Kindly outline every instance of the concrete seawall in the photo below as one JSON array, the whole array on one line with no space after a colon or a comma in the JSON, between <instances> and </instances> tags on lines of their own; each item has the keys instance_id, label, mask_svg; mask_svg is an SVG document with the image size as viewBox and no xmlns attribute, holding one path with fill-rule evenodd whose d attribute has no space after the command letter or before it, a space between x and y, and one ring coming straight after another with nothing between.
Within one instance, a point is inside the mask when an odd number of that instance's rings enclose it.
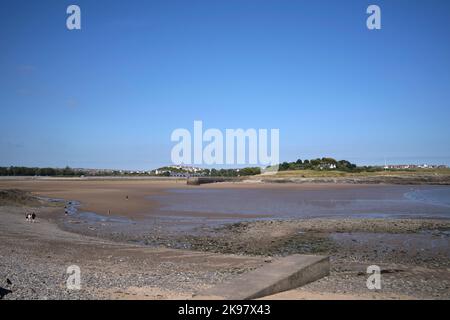
<instances>
[{"instance_id":1,"label":"concrete seawall","mask_svg":"<svg viewBox=\"0 0 450 320\"><path fill-rule=\"evenodd\" d=\"M239 181L239 179L234 177L189 177L187 180L187 184L190 185L198 185L211 183L224 182L230 182Z\"/></svg>"},{"instance_id":2,"label":"concrete seawall","mask_svg":"<svg viewBox=\"0 0 450 320\"><path fill-rule=\"evenodd\" d=\"M302 255L297 254L278 259L271 263L242 275L229 282L221 284L196 294L193 299L243 300L257 299L284 291L294 289L329 275L330 269L330 264L329 257L325 256Z\"/></svg>"}]
</instances>

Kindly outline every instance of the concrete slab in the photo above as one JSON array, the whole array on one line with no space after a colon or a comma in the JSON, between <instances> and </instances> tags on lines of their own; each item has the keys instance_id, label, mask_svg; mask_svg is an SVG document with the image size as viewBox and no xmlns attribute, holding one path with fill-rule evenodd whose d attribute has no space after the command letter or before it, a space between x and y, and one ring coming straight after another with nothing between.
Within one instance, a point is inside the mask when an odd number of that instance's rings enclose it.
<instances>
[{"instance_id":1,"label":"concrete slab","mask_svg":"<svg viewBox=\"0 0 450 320\"><path fill-rule=\"evenodd\" d=\"M278 259L262 267L241 275L228 282L197 293L193 299L213 299L228 300L233 299L240 300L255 299L296 288L317 280L325 276L329 275L330 269L329 257L324 256L302 255L293 255Z\"/></svg>"}]
</instances>

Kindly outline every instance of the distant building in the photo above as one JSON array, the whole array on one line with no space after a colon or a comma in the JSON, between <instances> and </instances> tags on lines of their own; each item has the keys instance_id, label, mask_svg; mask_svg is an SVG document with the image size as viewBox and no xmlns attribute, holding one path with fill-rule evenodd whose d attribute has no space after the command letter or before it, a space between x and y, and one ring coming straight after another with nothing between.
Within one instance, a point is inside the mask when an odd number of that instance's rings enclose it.
<instances>
[{"instance_id":1,"label":"distant building","mask_svg":"<svg viewBox=\"0 0 450 320\"><path fill-rule=\"evenodd\" d=\"M203 176L206 174L206 170L201 168L185 166L173 165L175 166L169 166L156 169L150 172L150 174L157 175L161 176L161 175L173 177L194 177Z\"/></svg>"},{"instance_id":2,"label":"distant building","mask_svg":"<svg viewBox=\"0 0 450 320\"><path fill-rule=\"evenodd\" d=\"M395 165L385 165L384 169L414 169L418 167L417 165L405 164L397 164Z\"/></svg>"},{"instance_id":3,"label":"distant building","mask_svg":"<svg viewBox=\"0 0 450 320\"><path fill-rule=\"evenodd\" d=\"M321 164L319 167L320 170L332 170L337 168L336 164L330 163L323 163L325 164Z\"/></svg>"},{"instance_id":4,"label":"distant building","mask_svg":"<svg viewBox=\"0 0 450 320\"><path fill-rule=\"evenodd\" d=\"M439 169L447 168L447 166L445 165L434 165L424 164L420 165L406 164L398 164L394 165L386 165L385 164L384 169L430 169L441 168Z\"/></svg>"}]
</instances>

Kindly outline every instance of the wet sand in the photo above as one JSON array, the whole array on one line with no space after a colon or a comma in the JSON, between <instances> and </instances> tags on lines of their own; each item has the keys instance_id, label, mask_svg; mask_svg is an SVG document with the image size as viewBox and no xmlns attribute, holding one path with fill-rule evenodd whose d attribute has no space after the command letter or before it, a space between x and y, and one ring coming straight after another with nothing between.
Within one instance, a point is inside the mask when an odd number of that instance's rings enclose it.
<instances>
[{"instance_id":1,"label":"wet sand","mask_svg":"<svg viewBox=\"0 0 450 320\"><path fill-rule=\"evenodd\" d=\"M2 299L190 299L195 292L231 278L237 274L256 268L265 263L263 258L195 252L186 250L176 250L161 247L153 248L127 243L114 242L99 238L76 234L61 230L52 222L52 218L58 214L58 208L50 207L10 207L0 206L0 292L8 293ZM81 290L67 290L66 283L68 278L67 267L72 265L80 266L81 273ZM36 211L38 218L36 223L25 222L25 212Z\"/></svg>"},{"instance_id":2,"label":"wet sand","mask_svg":"<svg viewBox=\"0 0 450 320\"><path fill-rule=\"evenodd\" d=\"M81 205L80 210L92 212L105 215L109 212L113 215L118 215L138 218L144 214L151 213L153 209L157 206L156 202L147 199L148 196L162 194L166 188L186 188L185 182L177 181L129 180L110 180L53 179L49 180L0 180L0 189L19 189L31 192L36 195L51 198L80 201Z\"/></svg>"},{"instance_id":3,"label":"wet sand","mask_svg":"<svg viewBox=\"0 0 450 320\"><path fill-rule=\"evenodd\" d=\"M282 184L268 184L252 182L221 183L198 186L187 186L184 180L174 181L136 180L118 179L112 180L54 179L14 180L0 180L0 189L10 189L14 188L29 191L38 196L76 201L80 202L79 210L104 215L120 216L137 220L153 216L166 216L204 217L213 219L278 218L324 216L342 216L367 214L368 217L387 216L392 212L394 215L450 218L450 200L444 199L444 204L436 204L414 199L405 199L404 194L437 189L447 192L441 197L450 197L450 188L446 186L415 186L361 185L323 183L297 184L290 183Z\"/></svg>"},{"instance_id":4,"label":"wet sand","mask_svg":"<svg viewBox=\"0 0 450 320\"><path fill-rule=\"evenodd\" d=\"M62 179L54 178L56 179L28 179L24 180L20 179L4 179L0 180L0 189L19 189L30 192L36 195L45 197L69 200L75 200L81 202L81 210L105 214L112 209L112 215L132 216L137 218L141 215L151 213L153 209L158 206L158 202L150 200L151 196L167 194L167 190L180 189L190 189L198 187L187 186L185 181L164 181L142 180L129 180L125 179L117 180L105 180ZM270 188L270 185L255 183L222 183L209 185L206 188L215 189L221 188L244 189L252 188L259 189L265 189ZM277 186L277 188L284 189L298 188L300 190L307 188L320 190L324 185L286 185ZM335 188L351 188L351 186L345 185L334 185ZM126 201L126 195L130 198Z\"/></svg>"},{"instance_id":5,"label":"wet sand","mask_svg":"<svg viewBox=\"0 0 450 320\"><path fill-rule=\"evenodd\" d=\"M321 217L386 218L414 217L423 218L450 218L450 186L398 186L383 185L371 186L361 185L337 189L335 185L306 185L292 185L281 187L273 184L264 188L258 188L253 185L249 185L245 188L235 186L228 184L219 188L199 187L187 189L169 189L164 195L152 196L151 200L157 200L161 205L159 212L168 214L209 213L209 218L218 215L240 215L245 217L296 218Z\"/></svg>"},{"instance_id":6,"label":"wet sand","mask_svg":"<svg viewBox=\"0 0 450 320\"><path fill-rule=\"evenodd\" d=\"M26 191L38 196L57 199L63 199L67 201L74 200L80 202L79 210L96 213L102 215L124 216L123 217L138 219L161 213L157 210L160 206L159 202L151 198L155 196L167 195L168 190L181 189L187 190L197 187L187 186L185 180L170 180L166 181L117 179L112 180L92 179L87 180L79 179L56 179L44 179L28 180L14 179L8 180L6 179L0 180L0 189L18 189ZM268 188L268 186L257 183L247 184L243 185L238 183L222 183L219 185L209 185L208 188L229 188L233 189L248 188ZM218 218L227 217L231 218L245 216L238 214L231 214L221 215L216 212L202 213L191 212L184 215L198 217L214 217ZM306 186L297 186L302 190ZM252 215L256 217L265 215ZM281 186L281 188L285 188L289 186ZM184 213L176 213L180 216ZM316 188L312 184L311 188Z\"/></svg>"}]
</instances>

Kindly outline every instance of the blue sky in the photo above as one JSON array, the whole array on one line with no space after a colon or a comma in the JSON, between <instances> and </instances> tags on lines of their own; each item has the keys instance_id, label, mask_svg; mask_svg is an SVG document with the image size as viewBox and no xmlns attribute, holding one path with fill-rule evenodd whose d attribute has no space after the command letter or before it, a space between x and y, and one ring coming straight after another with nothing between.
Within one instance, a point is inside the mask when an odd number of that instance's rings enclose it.
<instances>
[{"instance_id":1,"label":"blue sky","mask_svg":"<svg viewBox=\"0 0 450 320\"><path fill-rule=\"evenodd\" d=\"M0 165L55 166L137 169L149 169L170 163L171 133L176 128L192 128L194 120L202 120L205 128L280 128L280 160L330 156L362 164L391 163L450 163L450 2L445 0L345 1L256 0L162 1L42 1L2 0L0 7ZM366 7L371 4L380 5L382 12L382 30L370 31L366 28ZM66 28L66 7L71 4L80 5L82 15L82 30L70 31Z\"/></svg>"}]
</instances>

